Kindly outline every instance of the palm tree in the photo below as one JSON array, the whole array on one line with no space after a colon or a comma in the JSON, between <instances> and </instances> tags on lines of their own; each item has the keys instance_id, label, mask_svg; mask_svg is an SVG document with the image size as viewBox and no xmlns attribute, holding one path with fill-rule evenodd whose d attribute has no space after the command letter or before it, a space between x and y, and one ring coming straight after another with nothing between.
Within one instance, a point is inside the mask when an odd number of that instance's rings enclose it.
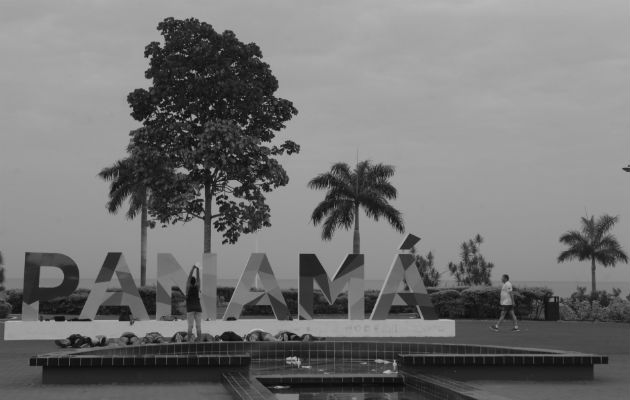
<instances>
[{"instance_id":1,"label":"palm tree","mask_svg":"<svg viewBox=\"0 0 630 400\"><path fill-rule=\"evenodd\" d=\"M110 213L116 214L127 199L129 200L129 208L126 214L127 219L134 219L139 213L141 217L141 258L140 262L141 274L141 286L146 286L147 234L147 228L152 225L148 220L148 199L149 191L144 179L140 175L139 170L135 164L137 162L132 157L128 157L114 163L113 165L102 169L98 176L105 180L110 182L109 200L106 206Z\"/></svg>"},{"instance_id":2,"label":"palm tree","mask_svg":"<svg viewBox=\"0 0 630 400\"><path fill-rule=\"evenodd\" d=\"M310 217L315 226L324 220L321 236L323 240L330 240L337 228L342 227L348 230L354 223L353 250L354 255L360 253L359 210L362 206L367 216L377 221L383 216L398 232L404 233L404 225L401 213L389 204L388 200L396 199L397 191L389 181L394 174L395 170L393 166L380 164L372 164L368 161L361 161L352 171L346 163L335 163L328 172L320 174L307 183L310 189L326 189L327 193L323 201L319 203Z\"/></svg>"},{"instance_id":3,"label":"palm tree","mask_svg":"<svg viewBox=\"0 0 630 400\"><path fill-rule=\"evenodd\" d=\"M0 250L0 294L4 291L4 282L5 278L4 273L4 266L3 268L4 262L2 253ZM0 295L0 299L2 299L2 296Z\"/></svg>"},{"instance_id":4,"label":"palm tree","mask_svg":"<svg viewBox=\"0 0 630 400\"><path fill-rule=\"evenodd\" d=\"M596 293L596 264L600 262L604 267L613 266L618 262L628 263L628 258L614 235L609 232L618 221L618 217L605 214L595 220L594 216L581 218L581 231L572 230L565 233L558 240L569 247L558 256L558 263L575 259L580 261L591 260L592 288L592 293Z\"/></svg>"}]
</instances>

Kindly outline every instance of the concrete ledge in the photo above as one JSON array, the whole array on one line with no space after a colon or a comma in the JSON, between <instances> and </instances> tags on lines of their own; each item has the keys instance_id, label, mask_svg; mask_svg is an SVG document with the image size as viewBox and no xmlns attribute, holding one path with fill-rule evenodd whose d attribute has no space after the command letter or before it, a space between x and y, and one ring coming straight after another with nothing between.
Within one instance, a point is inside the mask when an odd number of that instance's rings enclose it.
<instances>
[{"instance_id":1,"label":"concrete ledge","mask_svg":"<svg viewBox=\"0 0 630 400\"><path fill-rule=\"evenodd\" d=\"M248 367L235 368L231 367L189 367L174 366L161 368L151 367L132 367L128 368L112 367L92 368L70 367L42 367L42 384L108 384L115 383L190 382L222 382L222 374L230 371L248 374Z\"/></svg>"},{"instance_id":2,"label":"concrete ledge","mask_svg":"<svg viewBox=\"0 0 630 400\"><path fill-rule=\"evenodd\" d=\"M459 366L455 367L441 366L435 366L428 368L412 368L404 367L404 371L413 375L424 374L429 374L461 381L491 380L496 381L560 381L575 380L586 381L594 379L594 367L592 364L583 366L540 366L536 365L522 366Z\"/></svg>"},{"instance_id":3,"label":"concrete ledge","mask_svg":"<svg viewBox=\"0 0 630 400\"><path fill-rule=\"evenodd\" d=\"M392 319L375 321L369 320L325 319L284 321L272 319L242 319L235 321L202 321L202 332L216 335L226 331L233 331L241 336L253 329L260 329L272 333L287 330L301 335L307 333L321 337L455 337L455 320ZM81 334L85 336L103 335L112 338L118 337L124 332L131 332L141 337L150 332L158 332L167 337L173 335L177 332L187 330L186 320L176 321L138 321L134 323L106 320L97 320L88 322L72 321L57 322L53 321L6 321L4 329L4 340L40 340L65 338L73 334Z\"/></svg>"}]
</instances>

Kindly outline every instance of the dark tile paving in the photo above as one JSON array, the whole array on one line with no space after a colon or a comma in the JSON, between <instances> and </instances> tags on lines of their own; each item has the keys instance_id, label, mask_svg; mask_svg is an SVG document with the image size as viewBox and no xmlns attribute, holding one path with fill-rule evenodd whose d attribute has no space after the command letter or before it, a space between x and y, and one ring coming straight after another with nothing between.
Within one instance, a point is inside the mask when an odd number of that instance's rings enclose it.
<instances>
[{"instance_id":1,"label":"dark tile paving","mask_svg":"<svg viewBox=\"0 0 630 400\"><path fill-rule=\"evenodd\" d=\"M230 365L237 366L246 366L250 363L267 363L273 360L283 361L288 357L298 357L305 360L317 360L342 362L379 359L392 360L397 359L400 364L412 366L457 366L512 365L533 366L542 365L565 366L589 366L608 363L608 357L596 355L536 349L487 346L444 344L380 342L326 341L322 342L233 342L162 344L60 351L32 357L29 362L34 366L63 366L72 364L74 366L132 366L136 365L149 366L191 365L216 366Z\"/></svg>"},{"instance_id":2,"label":"dark tile paving","mask_svg":"<svg viewBox=\"0 0 630 400\"><path fill-rule=\"evenodd\" d=\"M506 398L493 395L471 385L462 383L444 376L426 375L424 367L450 367L469 368L509 366L518 368L543 366L592 368L596 364L607 364L609 359L605 356L527 348L409 342L377 342L324 341L320 342L234 342L161 344L58 351L30 358L30 365L52 368L78 367L85 368L115 367L123 369L136 367L167 368L176 366L193 368L204 367L219 370L224 367L244 367L241 371L225 372L220 376L226 388L238 399L272 399L276 397L263 385L340 385L404 384L430 397L464 400L481 399L498 400ZM391 364L395 359L400 368L411 367L414 371L403 371L399 374L385 374L395 368ZM301 365L286 363L289 357L294 360L300 359ZM245 373L250 366L250 374Z\"/></svg>"}]
</instances>

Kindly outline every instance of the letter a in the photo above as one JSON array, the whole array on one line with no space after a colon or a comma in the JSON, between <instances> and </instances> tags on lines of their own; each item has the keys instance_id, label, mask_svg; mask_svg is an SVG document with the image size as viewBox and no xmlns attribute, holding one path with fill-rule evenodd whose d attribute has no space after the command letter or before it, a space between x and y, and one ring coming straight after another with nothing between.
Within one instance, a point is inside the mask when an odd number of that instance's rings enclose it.
<instances>
[{"instance_id":1,"label":"letter a","mask_svg":"<svg viewBox=\"0 0 630 400\"><path fill-rule=\"evenodd\" d=\"M415 265L415 260L413 254L406 254L402 253L397 255L391 266L373 310L370 319L373 320L383 320L387 318L390 309L392 305L403 305L416 306L421 317L426 320L434 320L438 318L418 270ZM421 239L413 235L409 234L405 239L400 247L401 250L409 250ZM398 292L398 286L405 280L409 289L407 292Z\"/></svg>"},{"instance_id":2,"label":"letter a","mask_svg":"<svg viewBox=\"0 0 630 400\"><path fill-rule=\"evenodd\" d=\"M101 305L112 306L117 306L128 305L134 317L140 320L148 320L149 317L122 253L108 253L100 271L86 301L85 305L80 314L80 319L95 319L98 309ZM122 288L122 292L116 292L108 293L107 288L113 276L115 272Z\"/></svg>"}]
</instances>

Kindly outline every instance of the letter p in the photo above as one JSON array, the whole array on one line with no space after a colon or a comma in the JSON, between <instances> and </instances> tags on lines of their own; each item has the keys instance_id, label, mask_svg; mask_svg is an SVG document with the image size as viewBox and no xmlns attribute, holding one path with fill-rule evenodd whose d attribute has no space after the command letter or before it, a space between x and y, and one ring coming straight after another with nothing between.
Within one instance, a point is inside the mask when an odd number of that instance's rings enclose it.
<instances>
[{"instance_id":1,"label":"letter p","mask_svg":"<svg viewBox=\"0 0 630 400\"><path fill-rule=\"evenodd\" d=\"M49 253L27 252L25 255L25 263L23 289L22 321L34 321L38 320L39 314L39 302L50 300L57 297L71 295L78 286L79 280L79 271L78 267L74 261L66 255L58 253ZM59 268L63 274L63 280L59 286L51 288L42 288L39 286L40 282L40 272L42 266Z\"/></svg>"}]
</instances>

